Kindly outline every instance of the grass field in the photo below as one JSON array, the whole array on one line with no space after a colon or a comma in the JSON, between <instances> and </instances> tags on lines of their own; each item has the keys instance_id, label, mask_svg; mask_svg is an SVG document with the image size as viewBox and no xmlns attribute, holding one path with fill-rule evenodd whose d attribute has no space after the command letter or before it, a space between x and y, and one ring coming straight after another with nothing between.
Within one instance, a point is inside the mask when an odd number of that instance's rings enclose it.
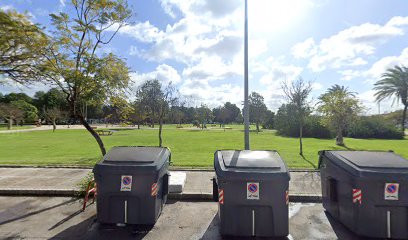
<instances>
[{"instance_id":1,"label":"grass field","mask_svg":"<svg viewBox=\"0 0 408 240\"><path fill-rule=\"evenodd\" d=\"M86 165L91 166L101 158L98 146L89 133L84 130L58 130L54 133L50 131L38 131L0 134L0 164L70 165ZM239 130L229 130L225 131L219 130L194 130L166 128L163 132L164 145L170 147L174 166L192 166L211 167L213 163L213 152L218 149L243 149L243 132ZM318 159L317 151L321 150L344 149L335 145L333 139L328 140L309 138L304 139L304 150L306 161L298 155L298 139L276 136L275 131L264 131L259 133L251 132L250 138L251 142L251 149L276 149L291 168L309 168L313 167L306 160L317 165ZM141 129L143 130L124 130L116 132L111 136L103 136L102 138L108 150L113 146L131 146L144 145L152 146L158 144L157 130ZM408 159L408 140L366 140L345 138L346 147L357 150L392 150Z\"/></svg>"}]
</instances>

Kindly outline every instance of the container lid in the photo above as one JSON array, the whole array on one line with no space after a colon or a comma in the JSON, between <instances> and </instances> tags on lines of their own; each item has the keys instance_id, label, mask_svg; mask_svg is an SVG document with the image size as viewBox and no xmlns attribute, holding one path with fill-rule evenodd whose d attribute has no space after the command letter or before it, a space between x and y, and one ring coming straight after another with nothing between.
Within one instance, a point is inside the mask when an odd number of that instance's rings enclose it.
<instances>
[{"instance_id":1,"label":"container lid","mask_svg":"<svg viewBox=\"0 0 408 240\"><path fill-rule=\"evenodd\" d=\"M281 159L277 152L271 151L254 151L246 150L240 151L229 150L225 151L222 151L222 156L224 164L227 168L254 168L271 169L275 169L277 170L281 168Z\"/></svg>"},{"instance_id":2,"label":"container lid","mask_svg":"<svg viewBox=\"0 0 408 240\"><path fill-rule=\"evenodd\" d=\"M168 149L159 147L114 147L104 156L103 161L107 163L114 164L126 163L127 164L152 164L156 161L161 160Z\"/></svg>"},{"instance_id":3,"label":"container lid","mask_svg":"<svg viewBox=\"0 0 408 240\"><path fill-rule=\"evenodd\" d=\"M356 166L360 168L396 168L394 169L408 168L408 161L400 156L391 152L367 151L329 151L336 157L347 161Z\"/></svg>"}]
</instances>

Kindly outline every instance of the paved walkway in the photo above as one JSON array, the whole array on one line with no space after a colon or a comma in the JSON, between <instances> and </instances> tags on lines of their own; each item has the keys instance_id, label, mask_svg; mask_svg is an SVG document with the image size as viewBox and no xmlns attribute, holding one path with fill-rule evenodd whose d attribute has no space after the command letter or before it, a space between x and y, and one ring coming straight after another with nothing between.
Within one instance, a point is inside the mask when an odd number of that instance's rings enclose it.
<instances>
[{"instance_id":1,"label":"paved walkway","mask_svg":"<svg viewBox=\"0 0 408 240\"><path fill-rule=\"evenodd\" d=\"M92 169L60 168L16 168L0 167L0 194L6 195L7 193L12 194L12 191L31 193L35 195L41 195L37 192L44 192L45 195L55 193L56 191L63 192L58 195L68 195L77 190L77 185ZM303 172L291 172L290 191L290 195L311 196L321 197L320 177L318 172L307 171ZM207 195L212 194L212 179L215 173L211 171L186 171L187 177L183 192L183 194ZM19 195L18 192L12 195Z\"/></svg>"},{"instance_id":2,"label":"paved walkway","mask_svg":"<svg viewBox=\"0 0 408 240\"><path fill-rule=\"evenodd\" d=\"M215 202L192 202L168 201L161 215L153 228L148 228L135 225L129 225L125 227L117 227L113 225L101 225L96 220L96 204L90 204L84 212L80 211L81 205L80 201L61 197L0 197L0 238L11 239L95 239L100 239L161 240L173 239L184 240L219 240L224 239L219 235L220 222L217 214L218 206ZM289 203L289 236L283 239L291 240L330 239L356 240L360 239L346 229L339 223L325 213L321 204L313 203Z\"/></svg>"}]
</instances>

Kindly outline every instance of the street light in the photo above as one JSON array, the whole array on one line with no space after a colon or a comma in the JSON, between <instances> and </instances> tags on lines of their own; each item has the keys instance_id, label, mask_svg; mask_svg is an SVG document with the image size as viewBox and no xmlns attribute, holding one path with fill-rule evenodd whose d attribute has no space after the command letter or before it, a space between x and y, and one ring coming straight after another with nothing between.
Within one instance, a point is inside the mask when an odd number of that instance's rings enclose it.
<instances>
[{"instance_id":1,"label":"street light","mask_svg":"<svg viewBox=\"0 0 408 240\"><path fill-rule=\"evenodd\" d=\"M247 0L245 0L245 21L244 48L244 112L244 136L245 150L249 150L250 149L249 142L249 116L248 95L248 26L247 5Z\"/></svg>"}]
</instances>

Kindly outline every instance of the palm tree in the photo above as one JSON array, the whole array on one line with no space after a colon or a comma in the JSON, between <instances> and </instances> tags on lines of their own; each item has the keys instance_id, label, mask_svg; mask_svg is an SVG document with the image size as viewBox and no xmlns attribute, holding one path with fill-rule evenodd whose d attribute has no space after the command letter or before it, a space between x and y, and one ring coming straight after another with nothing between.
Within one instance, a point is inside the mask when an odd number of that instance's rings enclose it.
<instances>
[{"instance_id":1,"label":"palm tree","mask_svg":"<svg viewBox=\"0 0 408 240\"><path fill-rule=\"evenodd\" d=\"M331 86L324 94L320 95L317 110L323 114L323 124L329 126L336 131L336 144L340 146L345 146L344 141L343 133L350 122L354 120L361 111L362 108L358 99L356 98L354 93L349 91L347 87L336 85Z\"/></svg>"},{"instance_id":2,"label":"palm tree","mask_svg":"<svg viewBox=\"0 0 408 240\"><path fill-rule=\"evenodd\" d=\"M386 98L392 97L396 97L397 101L401 100L401 101L404 106L402 118L402 122L401 126L403 133L405 130L405 124L406 116L408 105L408 68L404 66L394 66L393 68L389 68L383 75L382 73L381 79L374 84L375 85L374 90L378 91L375 93L376 99L378 102Z\"/></svg>"},{"instance_id":3,"label":"palm tree","mask_svg":"<svg viewBox=\"0 0 408 240\"><path fill-rule=\"evenodd\" d=\"M334 85L329 88L328 87L327 93L332 93L339 92L345 95L355 96L355 93L354 92L350 92L347 87L338 85L339 84L336 84Z\"/></svg>"}]
</instances>

